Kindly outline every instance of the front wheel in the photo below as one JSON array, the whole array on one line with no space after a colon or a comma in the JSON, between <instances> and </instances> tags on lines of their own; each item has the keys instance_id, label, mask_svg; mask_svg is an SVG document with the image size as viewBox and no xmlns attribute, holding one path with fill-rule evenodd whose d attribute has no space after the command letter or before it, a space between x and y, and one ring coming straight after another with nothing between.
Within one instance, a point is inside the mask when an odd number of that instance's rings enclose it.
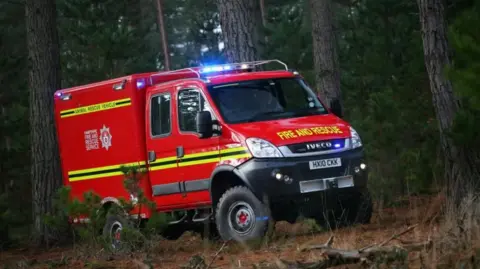
<instances>
[{"instance_id":1,"label":"front wheel","mask_svg":"<svg viewBox=\"0 0 480 269\"><path fill-rule=\"evenodd\" d=\"M223 240L227 241L232 239L236 241L243 242L263 238L266 234L271 216L267 207L245 186L236 186L227 190L220 199L217 205L215 219L218 231Z\"/></svg>"}]
</instances>

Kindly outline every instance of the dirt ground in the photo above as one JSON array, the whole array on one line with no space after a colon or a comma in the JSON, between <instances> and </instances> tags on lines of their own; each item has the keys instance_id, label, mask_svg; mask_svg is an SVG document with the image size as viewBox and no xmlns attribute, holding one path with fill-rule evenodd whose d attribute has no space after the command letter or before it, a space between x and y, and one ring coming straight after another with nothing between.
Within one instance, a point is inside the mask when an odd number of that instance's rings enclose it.
<instances>
[{"instance_id":1,"label":"dirt ground","mask_svg":"<svg viewBox=\"0 0 480 269\"><path fill-rule=\"evenodd\" d=\"M300 248L309 244L324 244L330 236L334 235L333 248L357 249L386 240L393 235L404 230L411 225L421 223L416 229L402 236L402 240L419 242L424 241L437 230L435 224L428 223L422 223L426 216L432 214L432 197L426 196L404 199L397 208L381 208L377 206L371 224L367 225L351 227L330 231L313 232L311 224L303 223L293 225L286 223L277 223L274 238L268 245L255 250L250 250L238 244L229 243L220 250L222 246L220 242L208 244L198 236L186 234L176 241L162 241L156 248L153 257L148 258L142 253L132 254L128 256L111 256L93 255L100 258L85 258L74 248L58 248L47 251L27 249L19 249L0 253L0 264L7 268L122 268L162 268L166 269L180 268L187 263L194 255L201 255L208 266L214 258L213 264L209 268L252 268L255 264L268 263L273 263L276 258L289 261L316 261L322 258L320 251L314 251L300 252ZM419 268L419 255L411 252L408 268ZM358 268L350 266L336 268Z\"/></svg>"}]
</instances>

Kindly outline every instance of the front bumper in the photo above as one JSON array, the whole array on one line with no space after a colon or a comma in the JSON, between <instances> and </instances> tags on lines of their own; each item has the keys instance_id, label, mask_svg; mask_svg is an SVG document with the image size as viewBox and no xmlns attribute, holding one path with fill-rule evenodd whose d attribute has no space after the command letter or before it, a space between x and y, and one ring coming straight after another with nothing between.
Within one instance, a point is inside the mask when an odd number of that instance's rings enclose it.
<instances>
[{"instance_id":1,"label":"front bumper","mask_svg":"<svg viewBox=\"0 0 480 269\"><path fill-rule=\"evenodd\" d=\"M367 171L365 167L365 163L363 149L357 149L336 153L303 157L268 159L252 159L243 164L236 169L237 175L244 179L250 186L253 192L259 197L268 196L271 201L279 199L283 199L289 196L308 195L331 190L343 190L347 191L355 188L365 188L367 183ZM341 158L341 166L329 168L317 169L311 170L308 162L318 160L331 158ZM291 178L287 182L283 179L279 180L275 177L276 172Z\"/></svg>"},{"instance_id":2,"label":"front bumper","mask_svg":"<svg viewBox=\"0 0 480 269\"><path fill-rule=\"evenodd\" d=\"M274 218L278 220L286 220L293 223L300 214L306 217L316 217L322 214L323 210L336 205L340 201L354 199L367 188L368 175L364 158L363 148L336 153L303 157L272 159L252 159L236 168L236 174L244 180L259 199L263 200L266 194ZM341 158L341 166L331 168L315 169L311 170L308 162L332 158ZM278 180L275 176L276 171L287 176L292 180Z\"/></svg>"}]
</instances>

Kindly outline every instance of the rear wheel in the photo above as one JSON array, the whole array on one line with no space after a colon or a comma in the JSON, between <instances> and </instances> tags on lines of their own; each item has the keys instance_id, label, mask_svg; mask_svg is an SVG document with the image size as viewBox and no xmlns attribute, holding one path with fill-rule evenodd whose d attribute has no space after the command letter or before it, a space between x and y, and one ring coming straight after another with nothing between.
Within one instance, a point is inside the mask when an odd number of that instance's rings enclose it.
<instances>
[{"instance_id":1,"label":"rear wheel","mask_svg":"<svg viewBox=\"0 0 480 269\"><path fill-rule=\"evenodd\" d=\"M122 247L122 230L129 225L126 219L116 214L108 214L106 220L106 222L103 229L102 234L113 250L120 250Z\"/></svg>"},{"instance_id":2,"label":"rear wheel","mask_svg":"<svg viewBox=\"0 0 480 269\"><path fill-rule=\"evenodd\" d=\"M268 208L245 186L236 186L227 190L220 199L217 205L215 219L219 234L224 241L232 240L243 242L255 239L259 239L265 236L268 227L270 216Z\"/></svg>"}]
</instances>

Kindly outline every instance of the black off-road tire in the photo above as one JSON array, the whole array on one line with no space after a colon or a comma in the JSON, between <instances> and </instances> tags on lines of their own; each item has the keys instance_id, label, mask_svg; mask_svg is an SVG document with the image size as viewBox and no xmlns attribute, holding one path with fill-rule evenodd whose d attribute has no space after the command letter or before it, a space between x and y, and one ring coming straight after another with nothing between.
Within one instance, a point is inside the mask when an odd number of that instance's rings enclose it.
<instances>
[{"instance_id":1,"label":"black off-road tire","mask_svg":"<svg viewBox=\"0 0 480 269\"><path fill-rule=\"evenodd\" d=\"M349 208L350 210L348 216L348 221L350 225L355 224L369 224L371 220L373 213L373 203L372 198L370 192L367 190L359 193L357 199L352 200Z\"/></svg>"},{"instance_id":2,"label":"black off-road tire","mask_svg":"<svg viewBox=\"0 0 480 269\"><path fill-rule=\"evenodd\" d=\"M216 226L221 237L224 241L233 240L239 242L245 242L253 240L263 239L267 231L270 218L271 218L270 211L246 186L236 186L227 190L221 197L217 205L215 215ZM251 216L245 221L240 224L236 222L238 214L243 213ZM245 231L240 231L240 225L245 225L245 223L249 223Z\"/></svg>"},{"instance_id":3,"label":"black off-road tire","mask_svg":"<svg viewBox=\"0 0 480 269\"><path fill-rule=\"evenodd\" d=\"M106 221L102 231L102 236L113 250L117 251L123 248L124 242L122 242L121 237L119 238L115 238L115 233L122 230L125 227L130 227L130 225L127 220L123 217L117 214L113 214L109 213L106 217Z\"/></svg>"}]
</instances>

